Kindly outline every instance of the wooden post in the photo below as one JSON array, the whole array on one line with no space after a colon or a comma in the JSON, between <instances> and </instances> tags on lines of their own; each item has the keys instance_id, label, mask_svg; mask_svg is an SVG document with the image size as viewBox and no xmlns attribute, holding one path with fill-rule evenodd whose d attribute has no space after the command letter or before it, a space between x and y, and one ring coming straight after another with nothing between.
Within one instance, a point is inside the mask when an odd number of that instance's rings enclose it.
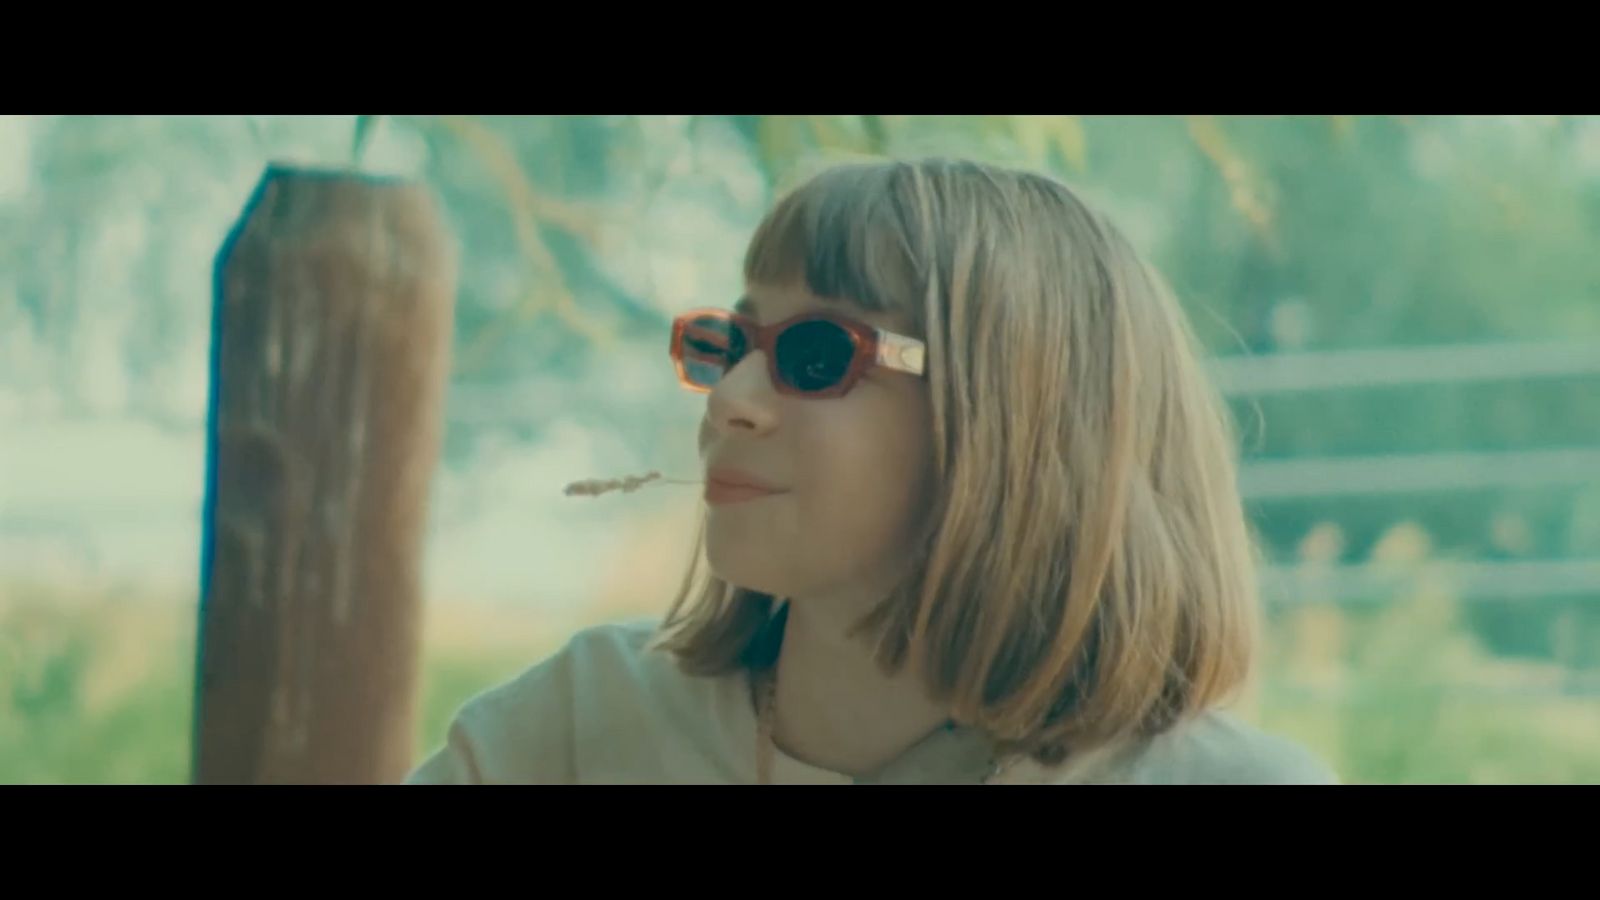
<instances>
[{"instance_id":1,"label":"wooden post","mask_svg":"<svg viewBox=\"0 0 1600 900\"><path fill-rule=\"evenodd\" d=\"M457 265L454 249L431 195L420 185L347 173L305 171L271 167L217 258L214 287L212 379L195 714L193 779L197 783L394 783L403 778L411 764L421 645L421 567L427 496L441 441Z\"/></svg>"}]
</instances>

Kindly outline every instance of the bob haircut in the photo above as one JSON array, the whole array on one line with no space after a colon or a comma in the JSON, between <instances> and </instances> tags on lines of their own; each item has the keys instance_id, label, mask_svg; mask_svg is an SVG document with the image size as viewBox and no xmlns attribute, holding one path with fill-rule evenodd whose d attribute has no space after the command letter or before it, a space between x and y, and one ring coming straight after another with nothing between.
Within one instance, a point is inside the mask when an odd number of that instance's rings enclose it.
<instances>
[{"instance_id":1,"label":"bob haircut","mask_svg":"<svg viewBox=\"0 0 1600 900\"><path fill-rule=\"evenodd\" d=\"M743 265L746 282L781 287L801 284L822 298L908 318L928 346L937 492L911 578L866 615L857 630L887 674L911 666L958 723L982 729L1004 749L1050 766L1132 745L1224 702L1247 682L1259 635L1254 549L1237 486L1234 433L1224 405L1204 375L1193 334L1169 288L1113 226L1060 182L1038 174L965 161L935 160L853 163L825 170L783 197L755 230ZM787 607L777 598L728 584L707 571L701 543L657 639L690 674L719 675L774 665Z\"/></svg>"}]
</instances>

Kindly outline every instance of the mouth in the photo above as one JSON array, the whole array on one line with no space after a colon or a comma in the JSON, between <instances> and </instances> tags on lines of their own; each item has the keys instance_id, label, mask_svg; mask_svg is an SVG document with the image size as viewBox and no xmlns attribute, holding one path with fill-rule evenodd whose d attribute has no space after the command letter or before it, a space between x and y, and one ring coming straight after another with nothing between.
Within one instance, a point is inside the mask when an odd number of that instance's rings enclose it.
<instances>
[{"instance_id":1,"label":"mouth","mask_svg":"<svg viewBox=\"0 0 1600 900\"><path fill-rule=\"evenodd\" d=\"M706 501L712 505L727 505L745 502L779 494L786 493L786 489L779 488L752 475L738 470L725 468L714 468L707 472L704 495Z\"/></svg>"}]
</instances>

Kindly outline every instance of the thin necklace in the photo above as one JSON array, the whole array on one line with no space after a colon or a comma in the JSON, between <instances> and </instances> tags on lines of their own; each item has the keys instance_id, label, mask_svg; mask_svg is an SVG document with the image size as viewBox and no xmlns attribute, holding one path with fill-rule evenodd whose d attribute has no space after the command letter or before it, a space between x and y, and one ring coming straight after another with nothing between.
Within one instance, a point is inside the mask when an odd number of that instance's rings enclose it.
<instances>
[{"instance_id":1,"label":"thin necklace","mask_svg":"<svg viewBox=\"0 0 1600 900\"><path fill-rule=\"evenodd\" d=\"M776 748L773 737L777 680L776 665L758 673L757 694L758 715L755 754L757 785L772 785L772 771ZM984 782L989 783L1020 761L1021 757L1015 755L1003 760L992 758Z\"/></svg>"},{"instance_id":2,"label":"thin necklace","mask_svg":"<svg viewBox=\"0 0 1600 900\"><path fill-rule=\"evenodd\" d=\"M758 687L758 718L756 758L757 784L769 786L772 782L772 769L775 752L775 743L772 736L775 714L776 666L770 670L762 671Z\"/></svg>"}]
</instances>

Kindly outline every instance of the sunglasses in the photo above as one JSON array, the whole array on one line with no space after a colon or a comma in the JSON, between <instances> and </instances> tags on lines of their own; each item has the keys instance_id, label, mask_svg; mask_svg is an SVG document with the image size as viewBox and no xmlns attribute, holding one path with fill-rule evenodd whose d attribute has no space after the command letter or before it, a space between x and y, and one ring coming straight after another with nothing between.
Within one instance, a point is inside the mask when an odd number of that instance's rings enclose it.
<instances>
[{"instance_id":1,"label":"sunglasses","mask_svg":"<svg viewBox=\"0 0 1600 900\"><path fill-rule=\"evenodd\" d=\"M724 310L711 309L686 312L674 318L670 350L682 387L702 393L711 391L725 374L756 349L766 356L771 382L779 393L821 399L843 396L872 368L882 368L918 376L924 375L926 351L923 341L893 333L841 316L823 312L806 313L765 327L748 317Z\"/></svg>"}]
</instances>

